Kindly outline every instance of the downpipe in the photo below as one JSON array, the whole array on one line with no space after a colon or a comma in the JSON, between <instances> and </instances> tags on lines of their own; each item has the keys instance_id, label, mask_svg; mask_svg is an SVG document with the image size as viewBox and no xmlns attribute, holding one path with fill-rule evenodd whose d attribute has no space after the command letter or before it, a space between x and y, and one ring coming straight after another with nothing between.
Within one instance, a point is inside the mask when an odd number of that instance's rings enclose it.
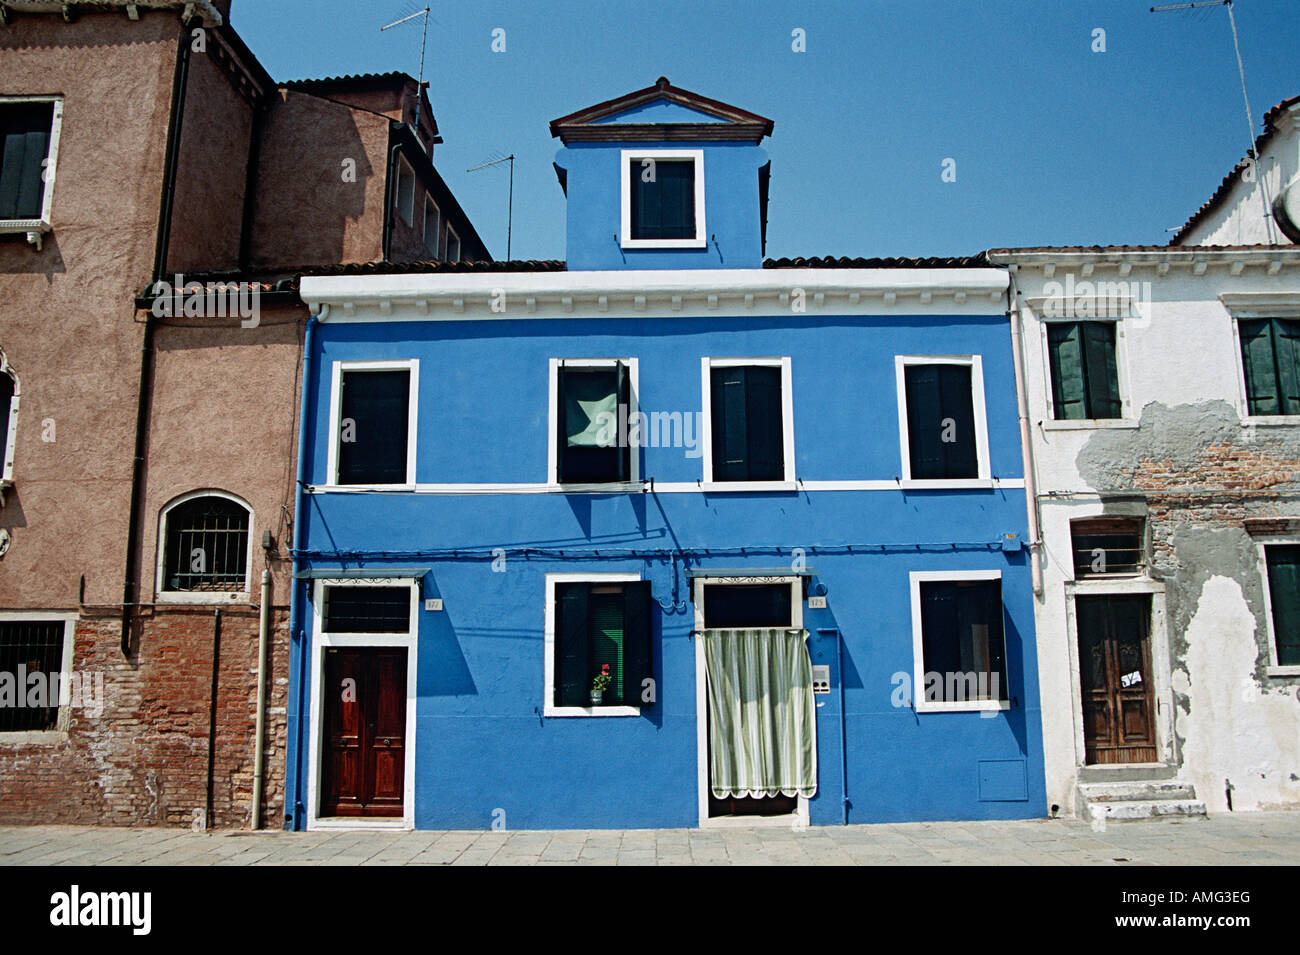
<instances>
[{"instance_id":1,"label":"downpipe","mask_svg":"<svg viewBox=\"0 0 1300 955\"><path fill-rule=\"evenodd\" d=\"M266 690L266 671L271 615L271 574L264 568L261 578L261 603L259 619L259 632L254 770L251 821L251 829L258 830L262 824L261 810L264 784L265 757L264 753Z\"/></svg>"},{"instance_id":2,"label":"downpipe","mask_svg":"<svg viewBox=\"0 0 1300 955\"><path fill-rule=\"evenodd\" d=\"M1031 445L1031 426L1029 421L1019 305L1014 273L1009 273L1008 296L1008 312L1011 329L1014 369L1021 445L1024 464L1024 481L1028 523L1032 586L1034 597L1042 597L1043 591L1042 543L1035 475L1036 471Z\"/></svg>"}]
</instances>

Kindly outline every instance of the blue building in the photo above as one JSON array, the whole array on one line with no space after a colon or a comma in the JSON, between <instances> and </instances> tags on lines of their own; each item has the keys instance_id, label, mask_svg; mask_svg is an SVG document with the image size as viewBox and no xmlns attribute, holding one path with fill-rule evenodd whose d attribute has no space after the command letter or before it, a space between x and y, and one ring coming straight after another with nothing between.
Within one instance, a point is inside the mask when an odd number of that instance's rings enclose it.
<instances>
[{"instance_id":1,"label":"blue building","mask_svg":"<svg viewBox=\"0 0 1300 955\"><path fill-rule=\"evenodd\" d=\"M659 82L555 121L556 169L568 203L567 261L369 266L302 280L300 292L313 311L305 355L288 759L291 828L349 825L443 828L677 827L1039 817L1046 810L1022 457L1005 273L977 260L764 260L771 120Z\"/></svg>"}]
</instances>

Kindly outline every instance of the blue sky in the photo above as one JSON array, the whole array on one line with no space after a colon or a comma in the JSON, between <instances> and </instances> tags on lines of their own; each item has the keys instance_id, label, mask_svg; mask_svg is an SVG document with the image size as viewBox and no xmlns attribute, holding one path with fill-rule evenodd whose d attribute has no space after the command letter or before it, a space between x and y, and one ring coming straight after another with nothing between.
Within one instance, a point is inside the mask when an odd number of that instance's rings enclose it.
<instances>
[{"instance_id":1,"label":"blue sky","mask_svg":"<svg viewBox=\"0 0 1300 955\"><path fill-rule=\"evenodd\" d=\"M1162 244L1210 194L1247 148L1246 116L1225 8L1151 14L1151 0L912 0L784 3L707 0L571 0L450 3L432 0L425 73L442 136L434 161L497 258L505 255L507 176L505 165L467 174L466 167L511 152L516 155L513 258L564 258L564 200L551 164L559 144L547 132L550 119L668 78L674 85L768 116L776 125L765 145L773 161L767 255L957 255L993 247L1076 244ZM423 0L234 0L231 21L276 80L419 68L419 21L380 33L379 26L425 6ZM1237 0L1235 7L1256 134L1266 109L1300 91L1300 1ZM491 52L493 29L505 29L506 53ZM807 52L792 52L792 30L805 30ZM955 159L956 182L941 182L942 163ZM1095 29L1105 30L1105 52L1093 52Z\"/></svg>"}]
</instances>

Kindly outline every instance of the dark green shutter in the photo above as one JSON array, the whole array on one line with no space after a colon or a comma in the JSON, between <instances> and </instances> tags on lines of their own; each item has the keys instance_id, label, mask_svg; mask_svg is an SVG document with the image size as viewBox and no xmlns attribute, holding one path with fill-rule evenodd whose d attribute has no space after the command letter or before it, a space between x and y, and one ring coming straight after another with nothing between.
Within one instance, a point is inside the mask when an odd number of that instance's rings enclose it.
<instances>
[{"instance_id":1,"label":"dark green shutter","mask_svg":"<svg viewBox=\"0 0 1300 955\"><path fill-rule=\"evenodd\" d=\"M947 582L922 582L920 588L922 635L922 685L914 689L916 700L926 700L925 673L936 672L941 675L935 699L944 700L946 681L942 675L959 669L960 655L958 647L958 611L955 586Z\"/></svg>"},{"instance_id":2,"label":"dark green shutter","mask_svg":"<svg viewBox=\"0 0 1300 955\"><path fill-rule=\"evenodd\" d=\"M783 431L781 389L781 367L752 366L746 369L746 408L748 457L749 462L747 479L757 481L779 481L785 479L784 468Z\"/></svg>"},{"instance_id":3,"label":"dark green shutter","mask_svg":"<svg viewBox=\"0 0 1300 955\"><path fill-rule=\"evenodd\" d=\"M624 683L624 701L627 705L644 706L650 705L643 697L644 680L653 678L652 647L651 586L648 581L628 583L625 587L623 663Z\"/></svg>"},{"instance_id":4,"label":"dark green shutter","mask_svg":"<svg viewBox=\"0 0 1300 955\"><path fill-rule=\"evenodd\" d=\"M1111 322L1086 322L1081 324L1085 360L1088 402L1087 417L1093 419L1113 419L1121 417L1121 405L1119 397L1116 355L1116 325Z\"/></svg>"},{"instance_id":5,"label":"dark green shutter","mask_svg":"<svg viewBox=\"0 0 1300 955\"><path fill-rule=\"evenodd\" d=\"M1300 666L1300 545L1276 545L1266 547L1266 560L1278 665L1283 666Z\"/></svg>"},{"instance_id":6,"label":"dark green shutter","mask_svg":"<svg viewBox=\"0 0 1300 955\"><path fill-rule=\"evenodd\" d=\"M910 465L910 474L913 479L935 479L943 477L941 393L938 366L907 366L904 371Z\"/></svg>"},{"instance_id":7,"label":"dark green shutter","mask_svg":"<svg viewBox=\"0 0 1300 955\"><path fill-rule=\"evenodd\" d=\"M620 424L616 432L618 462L617 467L617 479L624 482L632 480L630 464L632 451L628 435L630 431L632 413L629 370L625 363L619 361L617 365L618 393L618 407L617 412ZM626 431L622 425L623 420L627 420Z\"/></svg>"},{"instance_id":8,"label":"dark green shutter","mask_svg":"<svg viewBox=\"0 0 1300 955\"><path fill-rule=\"evenodd\" d=\"M1280 403L1280 414L1300 414L1300 321L1280 319L1273 320L1274 342Z\"/></svg>"},{"instance_id":9,"label":"dark green shutter","mask_svg":"<svg viewBox=\"0 0 1300 955\"><path fill-rule=\"evenodd\" d=\"M954 423L949 434L956 440L943 442L942 437L950 429L941 424L940 446L944 461L944 478L978 478L978 471L971 375L971 367L966 365L939 365L942 420Z\"/></svg>"},{"instance_id":10,"label":"dark green shutter","mask_svg":"<svg viewBox=\"0 0 1300 955\"><path fill-rule=\"evenodd\" d=\"M739 481L747 479L749 464L748 458L746 377L749 369L739 366L712 369L711 378L713 481Z\"/></svg>"},{"instance_id":11,"label":"dark green shutter","mask_svg":"<svg viewBox=\"0 0 1300 955\"><path fill-rule=\"evenodd\" d=\"M556 397L557 419L557 431L554 437L556 443L557 483L564 483L568 480L566 472L567 437L569 433L567 409L566 384L566 371L562 364L557 373L557 392Z\"/></svg>"},{"instance_id":12,"label":"dark green shutter","mask_svg":"<svg viewBox=\"0 0 1300 955\"><path fill-rule=\"evenodd\" d=\"M52 123L53 107L51 103L17 104L6 109L3 124L3 152L0 161L0 219L31 219L40 217L44 193L43 164L48 155L50 128Z\"/></svg>"},{"instance_id":13,"label":"dark green shutter","mask_svg":"<svg viewBox=\"0 0 1300 955\"><path fill-rule=\"evenodd\" d=\"M556 610L555 684L556 706L590 706L589 694L591 687L589 668L590 652L587 583L558 583L555 588Z\"/></svg>"},{"instance_id":14,"label":"dark green shutter","mask_svg":"<svg viewBox=\"0 0 1300 955\"><path fill-rule=\"evenodd\" d=\"M1239 326L1249 415L1276 415L1282 413L1279 387L1274 360L1272 325L1269 319L1239 321Z\"/></svg>"},{"instance_id":15,"label":"dark green shutter","mask_svg":"<svg viewBox=\"0 0 1300 955\"><path fill-rule=\"evenodd\" d=\"M1053 322L1047 324L1052 387L1053 409L1055 420L1083 419L1087 416L1082 337L1079 323L1065 323Z\"/></svg>"},{"instance_id":16,"label":"dark green shutter","mask_svg":"<svg viewBox=\"0 0 1300 955\"><path fill-rule=\"evenodd\" d=\"M3 456L7 447L8 435L8 429L10 421L15 380L7 373L0 372L0 466L3 466Z\"/></svg>"}]
</instances>

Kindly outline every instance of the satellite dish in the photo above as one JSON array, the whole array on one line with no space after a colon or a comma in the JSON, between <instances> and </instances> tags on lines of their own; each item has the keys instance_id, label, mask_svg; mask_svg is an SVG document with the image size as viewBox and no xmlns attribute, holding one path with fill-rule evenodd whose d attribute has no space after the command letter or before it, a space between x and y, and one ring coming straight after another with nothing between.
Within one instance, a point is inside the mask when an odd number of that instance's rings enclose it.
<instances>
[{"instance_id":1,"label":"satellite dish","mask_svg":"<svg viewBox=\"0 0 1300 955\"><path fill-rule=\"evenodd\" d=\"M1284 235L1293 243L1300 244L1300 176L1296 176L1275 198L1272 205L1272 215Z\"/></svg>"}]
</instances>

